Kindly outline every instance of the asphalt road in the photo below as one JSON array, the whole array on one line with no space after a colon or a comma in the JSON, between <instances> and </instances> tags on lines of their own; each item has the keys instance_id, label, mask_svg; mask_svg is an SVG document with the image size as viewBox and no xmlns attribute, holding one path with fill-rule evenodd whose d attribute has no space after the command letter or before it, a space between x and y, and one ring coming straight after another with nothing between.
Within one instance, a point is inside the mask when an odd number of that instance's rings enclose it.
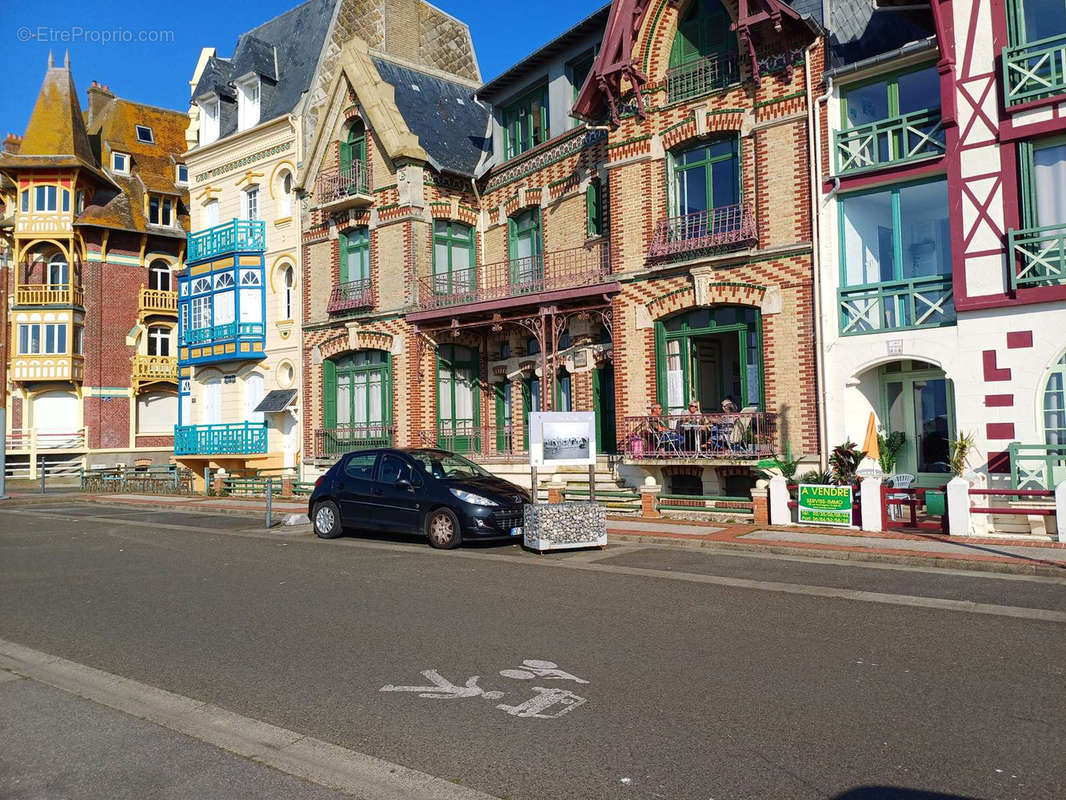
<instances>
[{"instance_id":1,"label":"asphalt road","mask_svg":"<svg viewBox=\"0 0 1066 800\"><path fill-rule=\"evenodd\" d=\"M0 637L514 800L626 798L849 798L915 797L1056 798L1066 796L1062 751L1066 641L1063 636L1064 584L1048 579L987 576L633 547L548 556L527 555L512 545L437 552L416 541L316 540L306 535L236 532L250 522L236 517L162 514L70 504L35 512L0 509ZM457 697L431 698L381 687L424 686L439 677ZM569 676L521 676L524 660L552 661ZM878 596L831 596L856 588ZM539 710L526 702L540 694L547 705Z\"/></svg>"}]
</instances>

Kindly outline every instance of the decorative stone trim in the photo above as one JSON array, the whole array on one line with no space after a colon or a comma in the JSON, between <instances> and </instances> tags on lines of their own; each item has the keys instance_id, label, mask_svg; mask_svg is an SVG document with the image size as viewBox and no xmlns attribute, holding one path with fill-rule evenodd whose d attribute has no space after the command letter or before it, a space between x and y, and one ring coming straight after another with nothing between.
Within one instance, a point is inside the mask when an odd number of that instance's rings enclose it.
<instances>
[{"instance_id":1,"label":"decorative stone trim","mask_svg":"<svg viewBox=\"0 0 1066 800\"><path fill-rule=\"evenodd\" d=\"M509 165L491 177L486 185L485 193L491 192L578 152L583 149L606 139L608 132L598 130L586 131L584 136L580 136L581 128L576 128L573 133L565 134L556 144L546 143L546 149L539 151L535 149L524 157L520 157L513 166Z\"/></svg>"},{"instance_id":2,"label":"decorative stone trim","mask_svg":"<svg viewBox=\"0 0 1066 800\"><path fill-rule=\"evenodd\" d=\"M195 179L197 183L225 174L292 149L294 143L290 140L265 149L219 166L197 175Z\"/></svg>"}]
</instances>

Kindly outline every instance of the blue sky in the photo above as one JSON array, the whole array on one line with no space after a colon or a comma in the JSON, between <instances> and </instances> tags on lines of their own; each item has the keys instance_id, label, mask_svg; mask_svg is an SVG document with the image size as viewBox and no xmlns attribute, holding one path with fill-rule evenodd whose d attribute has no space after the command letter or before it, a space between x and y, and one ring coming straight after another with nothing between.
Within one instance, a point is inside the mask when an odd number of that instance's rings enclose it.
<instances>
[{"instance_id":1,"label":"blue sky","mask_svg":"<svg viewBox=\"0 0 1066 800\"><path fill-rule=\"evenodd\" d=\"M49 48L61 63L64 49L69 49L80 103L85 107L86 90L93 79L108 84L116 94L133 100L181 110L187 109L191 74L201 47L214 46L223 57L231 55L239 34L298 4L297 0L259 0L255 3L234 3L229 0L180 0L171 4L138 0L38 0L34 2L0 1L0 29L5 40L0 48L0 73L9 76L0 95L0 134L24 132L45 70ZM489 79L602 6L607 0L570 0L566 2L492 3L481 0L435 0L433 4L470 25L484 80ZM103 40L136 38L143 32L159 43Z\"/></svg>"}]
</instances>

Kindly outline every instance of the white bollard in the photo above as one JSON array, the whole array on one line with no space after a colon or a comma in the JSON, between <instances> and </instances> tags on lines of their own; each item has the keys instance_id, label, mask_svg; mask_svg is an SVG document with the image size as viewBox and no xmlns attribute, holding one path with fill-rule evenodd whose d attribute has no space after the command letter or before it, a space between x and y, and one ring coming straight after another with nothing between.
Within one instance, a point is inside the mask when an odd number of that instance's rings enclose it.
<instances>
[{"instance_id":1,"label":"white bollard","mask_svg":"<svg viewBox=\"0 0 1066 800\"><path fill-rule=\"evenodd\" d=\"M788 505L789 495L786 479L782 476L776 475L769 480L769 521L771 525L792 525L792 516Z\"/></svg>"},{"instance_id":2,"label":"white bollard","mask_svg":"<svg viewBox=\"0 0 1066 800\"><path fill-rule=\"evenodd\" d=\"M947 483L946 500L946 508L948 515L948 535L959 536L968 535L970 526L970 500L969 493L970 485L968 481L961 477L957 476Z\"/></svg>"},{"instance_id":3,"label":"white bollard","mask_svg":"<svg viewBox=\"0 0 1066 800\"><path fill-rule=\"evenodd\" d=\"M1057 537L1059 542L1066 542L1066 480L1055 487L1055 499L1056 517Z\"/></svg>"},{"instance_id":4,"label":"white bollard","mask_svg":"<svg viewBox=\"0 0 1066 800\"><path fill-rule=\"evenodd\" d=\"M884 527L883 520L882 489L882 478L875 476L868 476L862 478L861 487L860 507L861 515L861 527L863 531L874 532L882 532Z\"/></svg>"}]
</instances>

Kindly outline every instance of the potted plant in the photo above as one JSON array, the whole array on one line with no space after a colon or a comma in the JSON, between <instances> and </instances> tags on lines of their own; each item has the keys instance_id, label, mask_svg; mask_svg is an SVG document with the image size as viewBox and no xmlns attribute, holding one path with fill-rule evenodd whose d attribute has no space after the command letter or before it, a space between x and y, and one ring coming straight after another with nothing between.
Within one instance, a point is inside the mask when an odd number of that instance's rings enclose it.
<instances>
[{"instance_id":1,"label":"potted plant","mask_svg":"<svg viewBox=\"0 0 1066 800\"><path fill-rule=\"evenodd\" d=\"M879 428L877 435L879 454L879 464L885 476L891 476L895 470L899 455L906 443L906 434L900 431L889 432Z\"/></svg>"}]
</instances>

